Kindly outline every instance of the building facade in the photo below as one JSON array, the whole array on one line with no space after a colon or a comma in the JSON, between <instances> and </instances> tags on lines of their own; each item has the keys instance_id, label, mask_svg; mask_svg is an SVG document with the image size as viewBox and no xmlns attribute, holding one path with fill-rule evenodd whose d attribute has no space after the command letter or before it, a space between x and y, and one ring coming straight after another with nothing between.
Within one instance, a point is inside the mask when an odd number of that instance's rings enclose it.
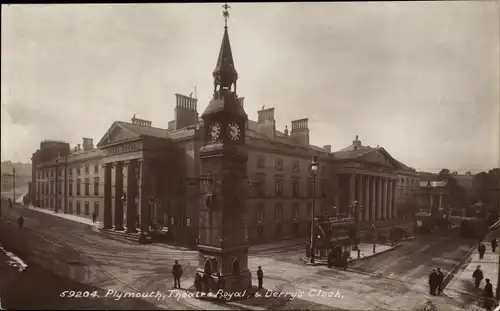
<instances>
[{"instance_id":1,"label":"building facade","mask_svg":"<svg viewBox=\"0 0 500 311\"><path fill-rule=\"evenodd\" d=\"M208 188L218 186L201 178L200 150L203 146L207 125L199 117L197 109L198 99L176 93L175 119L169 122L167 128L153 127L151 121L132 117L131 122L115 121L94 147L93 140L88 138L71 150L69 144L58 141L44 141L33 155L33 199L39 206L89 218L94 213L106 229L145 234L152 230L167 226L175 239L186 244L197 244L198 238L200 200ZM309 236L314 199L315 215L343 218L356 218L362 227L382 226L399 221L398 184L402 175L415 179L419 177L391 156L383 147L363 146L358 137L348 146L336 152L332 152L330 144L322 147L311 145L307 117L291 121L290 129L276 130L275 108L268 108L257 111L257 121L246 120L244 145L248 156L246 167L246 193L244 213L247 238L252 244L284 238ZM313 157L317 158L319 169L313 177L309 169ZM244 108L244 97L239 97L237 101Z\"/></svg>"}]
</instances>

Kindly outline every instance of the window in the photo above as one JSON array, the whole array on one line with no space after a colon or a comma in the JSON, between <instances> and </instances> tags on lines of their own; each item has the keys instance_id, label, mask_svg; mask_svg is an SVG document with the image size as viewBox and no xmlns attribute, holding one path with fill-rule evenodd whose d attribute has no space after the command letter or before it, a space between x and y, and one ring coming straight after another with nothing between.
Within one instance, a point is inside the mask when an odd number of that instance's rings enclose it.
<instances>
[{"instance_id":1,"label":"window","mask_svg":"<svg viewBox=\"0 0 500 311\"><path fill-rule=\"evenodd\" d=\"M94 168L94 172L95 174L99 174L99 164L95 164Z\"/></svg>"},{"instance_id":2,"label":"window","mask_svg":"<svg viewBox=\"0 0 500 311\"><path fill-rule=\"evenodd\" d=\"M76 214L79 215L80 215L81 209L80 202L78 199L76 202Z\"/></svg>"},{"instance_id":3,"label":"window","mask_svg":"<svg viewBox=\"0 0 500 311\"><path fill-rule=\"evenodd\" d=\"M191 221L189 217L187 217L186 220L186 226L189 227L190 227L191 223Z\"/></svg>"},{"instance_id":4,"label":"window","mask_svg":"<svg viewBox=\"0 0 500 311\"><path fill-rule=\"evenodd\" d=\"M265 226L261 225L257 227L257 234L259 239L263 239L264 235L264 227Z\"/></svg>"},{"instance_id":5,"label":"window","mask_svg":"<svg viewBox=\"0 0 500 311\"><path fill-rule=\"evenodd\" d=\"M313 195L313 179L310 177L309 176L307 183L307 195L308 197L312 197Z\"/></svg>"},{"instance_id":6,"label":"window","mask_svg":"<svg viewBox=\"0 0 500 311\"><path fill-rule=\"evenodd\" d=\"M94 212L97 218L99 215L99 203L100 202L96 201L94 203Z\"/></svg>"},{"instance_id":7,"label":"window","mask_svg":"<svg viewBox=\"0 0 500 311\"><path fill-rule=\"evenodd\" d=\"M69 180L68 187L68 195L71 196L73 195L73 181L71 180Z\"/></svg>"},{"instance_id":8,"label":"window","mask_svg":"<svg viewBox=\"0 0 500 311\"><path fill-rule=\"evenodd\" d=\"M300 196L299 189L299 179L292 179L292 196L294 197L298 197Z\"/></svg>"},{"instance_id":9,"label":"window","mask_svg":"<svg viewBox=\"0 0 500 311\"><path fill-rule=\"evenodd\" d=\"M279 237L282 235L282 224L276 224L276 236Z\"/></svg>"},{"instance_id":10,"label":"window","mask_svg":"<svg viewBox=\"0 0 500 311\"><path fill-rule=\"evenodd\" d=\"M275 219L277 222L281 222L282 220L282 216L283 208L281 204L279 202L277 205L276 203L275 210Z\"/></svg>"},{"instance_id":11,"label":"window","mask_svg":"<svg viewBox=\"0 0 500 311\"><path fill-rule=\"evenodd\" d=\"M297 220L299 215L299 207L298 203L294 203L292 206L292 220Z\"/></svg>"},{"instance_id":12,"label":"window","mask_svg":"<svg viewBox=\"0 0 500 311\"><path fill-rule=\"evenodd\" d=\"M300 168L299 163L299 161L294 161L293 164L293 172L299 172Z\"/></svg>"},{"instance_id":13,"label":"window","mask_svg":"<svg viewBox=\"0 0 500 311\"><path fill-rule=\"evenodd\" d=\"M281 197L283 192L283 180L280 178L275 180L275 195L279 197Z\"/></svg>"},{"instance_id":14,"label":"window","mask_svg":"<svg viewBox=\"0 0 500 311\"><path fill-rule=\"evenodd\" d=\"M89 174L89 165L87 165L89 164L85 165L85 174Z\"/></svg>"},{"instance_id":15,"label":"window","mask_svg":"<svg viewBox=\"0 0 500 311\"><path fill-rule=\"evenodd\" d=\"M258 158L258 162L257 164L258 168L264 168L265 166L265 160L264 156L259 156Z\"/></svg>"},{"instance_id":16,"label":"window","mask_svg":"<svg viewBox=\"0 0 500 311\"><path fill-rule=\"evenodd\" d=\"M90 195L89 186L90 188L90 183L89 178L85 178L84 182L85 186L85 196L89 196Z\"/></svg>"},{"instance_id":17,"label":"window","mask_svg":"<svg viewBox=\"0 0 500 311\"><path fill-rule=\"evenodd\" d=\"M99 177L95 178L94 179L94 196L98 196L99 194Z\"/></svg>"},{"instance_id":18,"label":"window","mask_svg":"<svg viewBox=\"0 0 500 311\"><path fill-rule=\"evenodd\" d=\"M80 196L81 192L81 188L80 186L81 182L80 179L77 179L76 186L76 195L79 196Z\"/></svg>"},{"instance_id":19,"label":"window","mask_svg":"<svg viewBox=\"0 0 500 311\"><path fill-rule=\"evenodd\" d=\"M277 170L281 170L279 171L283 170L283 161L280 159L276 159L275 162L275 169Z\"/></svg>"},{"instance_id":20,"label":"window","mask_svg":"<svg viewBox=\"0 0 500 311\"><path fill-rule=\"evenodd\" d=\"M257 212L256 219L257 223L262 223L263 221L264 212L263 207L260 203L257 207L256 212Z\"/></svg>"},{"instance_id":21,"label":"window","mask_svg":"<svg viewBox=\"0 0 500 311\"><path fill-rule=\"evenodd\" d=\"M85 201L85 215L88 216L89 214L89 202L87 201Z\"/></svg>"}]
</instances>

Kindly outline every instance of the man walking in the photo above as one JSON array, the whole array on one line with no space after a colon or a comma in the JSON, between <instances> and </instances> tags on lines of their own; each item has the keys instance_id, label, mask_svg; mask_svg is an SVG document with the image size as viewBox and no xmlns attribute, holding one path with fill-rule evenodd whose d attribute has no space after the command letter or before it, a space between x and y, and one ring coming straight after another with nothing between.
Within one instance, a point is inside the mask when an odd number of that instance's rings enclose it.
<instances>
[{"instance_id":1,"label":"man walking","mask_svg":"<svg viewBox=\"0 0 500 311\"><path fill-rule=\"evenodd\" d=\"M490 279L487 278L485 281L486 281L486 284L484 288L484 308L488 310L489 311L491 311L492 307L493 292L493 288L491 282L490 284Z\"/></svg>"},{"instance_id":2,"label":"man walking","mask_svg":"<svg viewBox=\"0 0 500 311\"><path fill-rule=\"evenodd\" d=\"M498 245L498 242L496 237L494 237L491 242L492 251L494 254Z\"/></svg>"},{"instance_id":3,"label":"man walking","mask_svg":"<svg viewBox=\"0 0 500 311\"><path fill-rule=\"evenodd\" d=\"M174 265L173 266L172 272L174 279L174 288L182 289L181 288L180 281L181 275L182 277L183 270L181 266L178 262L178 260L176 260Z\"/></svg>"},{"instance_id":4,"label":"man walking","mask_svg":"<svg viewBox=\"0 0 500 311\"><path fill-rule=\"evenodd\" d=\"M484 277L482 270L480 265L478 265L473 273L472 277L474 278L475 282L475 288L479 288L481 282Z\"/></svg>"},{"instance_id":5,"label":"man walking","mask_svg":"<svg viewBox=\"0 0 500 311\"><path fill-rule=\"evenodd\" d=\"M433 269L429 275L429 280L430 294L432 295L436 295L437 281L437 270L435 269Z\"/></svg>"},{"instance_id":6,"label":"man walking","mask_svg":"<svg viewBox=\"0 0 500 311\"><path fill-rule=\"evenodd\" d=\"M486 247L483 242L481 242L478 247L479 257L479 259L483 259L484 258L484 254L486 250Z\"/></svg>"},{"instance_id":7,"label":"man walking","mask_svg":"<svg viewBox=\"0 0 500 311\"><path fill-rule=\"evenodd\" d=\"M440 268L437 268L436 276L437 286L438 295L441 295L442 293L442 284L444 280L444 275Z\"/></svg>"},{"instance_id":8,"label":"man walking","mask_svg":"<svg viewBox=\"0 0 500 311\"><path fill-rule=\"evenodd\" d=\"M342 258L342 262L344 270L345 271L347 270L348 264L348 260L350 256L350 255L347 249L343 252Z\"/></svg>"},{"instance_id":9,"label":"man walking","mask_svg":"<svg viewBox=\"0 0 500 311\"><path fill-rule=\"evenodd\" d=\"M96 218L97 216L95 212L93 212L92 215L92 220L94 224L96 222Z\"/></svg>"},{"instance_id":10,"label":"man walking","mask_svg":"<svg viewBox=\"0 0 500 311\"><path fill-rule=\"evenodd\" d=\"M258 280L258 288L261 289L263 288L263 278L264 276L261 266L258 266L257 274Z\"/></svg>"}]
</instances>

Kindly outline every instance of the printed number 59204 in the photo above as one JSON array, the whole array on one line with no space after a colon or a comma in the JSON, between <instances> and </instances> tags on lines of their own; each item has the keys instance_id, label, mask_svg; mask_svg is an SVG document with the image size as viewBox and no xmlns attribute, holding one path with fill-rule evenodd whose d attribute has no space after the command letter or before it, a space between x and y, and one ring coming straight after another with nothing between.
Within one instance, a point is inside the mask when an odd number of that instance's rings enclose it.
<instances>
[{"instance_id":1,"label":"printed number 59204","mask_svg":"<svg viewBox=\"0 0 500 311\"><path fill-rule=\"evenodd\" d=\"M90 297L95 298L99 297L97 291L89 292L91 291L63 291L60 295L60 297L67 298L88 298Z\"/></svg>"}]
</instances>

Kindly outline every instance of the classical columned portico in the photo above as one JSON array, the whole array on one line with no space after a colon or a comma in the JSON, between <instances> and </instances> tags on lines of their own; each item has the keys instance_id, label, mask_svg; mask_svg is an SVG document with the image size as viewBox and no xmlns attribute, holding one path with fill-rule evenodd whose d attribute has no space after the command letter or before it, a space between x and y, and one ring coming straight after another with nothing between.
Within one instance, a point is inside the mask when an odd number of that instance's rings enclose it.
<instances>
[{"instance_id":1,"label":"classical columned portico","mask_svg":"<svg viewBox=\"0 0 500 311\"><path fill-rule=\"evenodd\" d=\"M139 161L138 165L139 165L140 178L139 181L140 185L139 190L139 201L140 229L141 235L149 234L150 220L149 194L150 168L151 164L147 161Z\"/></svg>"},{"instance_id":2,"label":"classical columned portico","mask_svg":"<svg viewBox=\"0 0 500 311\"><path fill-rule=\"evenodd\" d=\"M363 215L364 217L363 212L361 207L364 203L363 198L363 176L361 175L357 175L356 182L356 200L358 203L356 207L357 208L358 218L359 222L364 220Z\"/></svg>"},{"instance_id":3,"label":"classical columned portico","mask_svg":"<svg viewBox=\"0 0 500 311\"><path fill-rule=\"evenodd\" d=\"M396 183L394 179L392 182L392 193L391 197L392 201L392 210L391 219L397 219L397 215L396 200L395 195L396 197Z\"/></svg>"},{"instance_id":4,"label":"classical columned portico","mask_svg":"<svg viewBox=\"0 0 500 311\"><path fill-rule=\"evenodd\" d=\"M382 179L381 177L377 177L376 180L376 192L377 196L376 205L376 214L377 220L381 220L382 218Z\"/></svg>"},{"instance_id":5,"label":"classical columned portico","mask_svg":"<svg viewBox=\"0 0 500 311\"><path fill-rule=\"evenodd\" d=\"M352 211L352 208L350 208L355 200L355 184L356 174L350 174L349 177L349 198L348 211L348 215L349 217L353 217L354 215L352 214L356 211Z\"/></svg>"},{"instance_id":6,"label":"classical columned portico","mask_svg":"<svg viewBox=\"0 0 500 311\"><path fill-rule=\"evenodd\" d=\"M370 179L370 192L371 190L370 197L371 198L370 207L371 211L370 215L370 220L376 220L376 198L377 200L376 193L376 180L374 176L371 176Z\"/></svg>"}]
</instances>

